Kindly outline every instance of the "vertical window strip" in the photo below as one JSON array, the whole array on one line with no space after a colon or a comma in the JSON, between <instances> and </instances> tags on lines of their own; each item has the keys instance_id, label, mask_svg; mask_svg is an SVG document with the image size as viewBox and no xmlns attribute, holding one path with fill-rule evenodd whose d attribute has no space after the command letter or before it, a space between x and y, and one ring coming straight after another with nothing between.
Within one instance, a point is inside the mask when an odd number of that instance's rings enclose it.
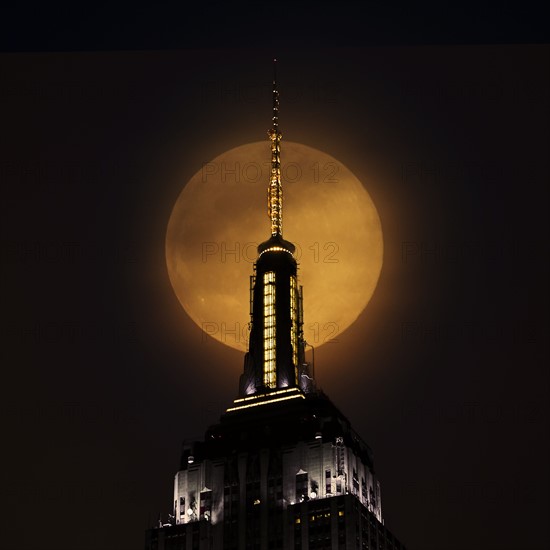
<instances>
[{"instance_id":1,"label":"vertical window strip","mask_svg":"<svg viewBox=\"0 0 550 550\"><path fill-rule=\"evenodd\" d=\"M275 273L271 271L264 273L264 345L264 385L269 388L276 388L276 330L275 297L276 293L275 284Z\"/></svg>"},{"instance_id":2,"label":"vertical window strip","mask_svg":"<svg viewBox=\"0 0 550 550\"><path fill-rule=\"evenodd\" d=\"M298 297L296 276L291 275L290 280L290 303L291 325L291 335L292 355L292 359L295 370L296 384L299 384L298 375Z\"/></svg>"}]
</instances>

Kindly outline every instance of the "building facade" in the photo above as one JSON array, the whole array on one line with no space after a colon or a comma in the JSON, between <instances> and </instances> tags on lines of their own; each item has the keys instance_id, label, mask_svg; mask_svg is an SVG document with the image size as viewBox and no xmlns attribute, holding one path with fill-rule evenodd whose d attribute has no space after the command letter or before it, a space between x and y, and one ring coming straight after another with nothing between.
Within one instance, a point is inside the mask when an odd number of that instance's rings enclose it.
<instances>
[{"instance_id":1,"label":"building facade","mask_svg":"<svg viewBox=\"0 0 550 550\"><path fill-rule=\"evenodd\" d=\"M383 522L380 485L375 475L372 451L327 396L316 388L310 366L306 361L303 331L302 290L298 283L294 245L282 238L282 214L283 198L280 164L281 134L278 127L279 95L274 77L272 129L268 132L271 150L271 174L268 186L268 214L271 226L271 236L259 246L250 287L251 325L248 351L245 356L238 396L216 424L208 429L203 441L184 441L179 471L175 474L172 513L167 523L162 523L146 532L146 550L198 550L341 549L399 550L405 547L386 529Z\"/></svg>"}]
</instances>

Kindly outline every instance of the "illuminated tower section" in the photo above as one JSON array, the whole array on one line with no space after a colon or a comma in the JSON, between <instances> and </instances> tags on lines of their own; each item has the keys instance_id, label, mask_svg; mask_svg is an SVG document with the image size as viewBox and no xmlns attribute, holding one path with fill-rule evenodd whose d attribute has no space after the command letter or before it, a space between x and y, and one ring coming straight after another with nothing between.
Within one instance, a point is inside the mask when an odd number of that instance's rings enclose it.
<instances>
[{"instance_id":1,"label":"illuminated tower section","mask_svg":"<svg viewBox=\"0 0 550 550\"><path fill-rule=\"evenodd\" d=\"M273 84L273 104L272 127L268 132L271 151L271 168L267 195L271 234L270 238L259 246L250 287L251 315L251 326L248 352L245 356L244 372L240 380L239 397L256 396L277 393L277 399L290 398L293 388L307 391L310 378L307 374L302 327L302 292L297 281L297 263L294 257L295 246L282 237L283 219L283 192L281 178L281 162L280 158L282 134L279 130L278 118L279 98L275 74ZM288 396L282 395L283 390L288 390Z\"/></svg>"}]
</instances>

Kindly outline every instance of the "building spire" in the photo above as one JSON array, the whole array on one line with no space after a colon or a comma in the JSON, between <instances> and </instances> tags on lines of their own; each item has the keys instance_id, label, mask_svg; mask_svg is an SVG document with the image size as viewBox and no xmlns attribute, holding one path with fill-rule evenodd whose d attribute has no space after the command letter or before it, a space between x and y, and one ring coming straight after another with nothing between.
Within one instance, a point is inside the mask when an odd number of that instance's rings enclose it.
<instances>
[{"instance_id":1,"label":"building spire","mask_svg":"<svg viewBox=\"0 0 550 550\"><path fill-rule=\"evenodd\" d=\"M278 128L278 118L279 96L276 77L276 66L277 60L273 59L273 104L272 127L267 133L271 142L271 169L269 186L268 191L268 213L271 223L271 232L272 236L282 236L282 210L283 196L281 180L280 157L280 143L282 136Z\"/></svg>"}]
</instances>

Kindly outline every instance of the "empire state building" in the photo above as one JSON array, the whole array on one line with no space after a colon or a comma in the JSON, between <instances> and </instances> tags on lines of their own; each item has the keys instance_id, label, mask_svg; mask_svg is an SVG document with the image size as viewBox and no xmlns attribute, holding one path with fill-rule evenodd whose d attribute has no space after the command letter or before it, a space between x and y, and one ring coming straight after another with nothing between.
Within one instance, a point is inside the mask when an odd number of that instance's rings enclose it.
<instances>
[{"instance_id":1,"label":"empire state building","mask_svg":"<svg viewBox=\"0 0 550 550\"><path fill-rule=\"evenodd\" d=\"M267 196L271 235L258 248L250 285L251 326L248 351L245 355L238 396L221 417L219 423L207 429L204 440L184 444L179 470L175 475L172 508L169 520L146 531L146 550L206 550L331 549L400 550L405 548L385 526L383 522L380 485L375 474L372 450L353 429L350 423L323 392L316 388L311 365L306 362L303 332L302 289L298 281L294 245L283 238L283 192L281 178L281 135L278 122L279 94L274 77L272 126L268 133L271 153L271 167Z\"/></svg>"}]
</instances>

